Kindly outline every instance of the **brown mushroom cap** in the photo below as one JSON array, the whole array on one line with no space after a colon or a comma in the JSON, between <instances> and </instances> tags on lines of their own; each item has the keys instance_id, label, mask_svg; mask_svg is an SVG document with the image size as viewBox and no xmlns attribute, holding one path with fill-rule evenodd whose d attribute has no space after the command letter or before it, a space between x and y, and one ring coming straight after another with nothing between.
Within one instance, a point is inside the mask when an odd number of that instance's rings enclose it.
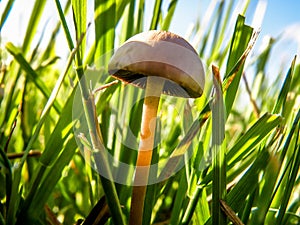
<instances>
[{"instance_id":1,"label":"brown mushroom cap","mask_svg":"<svg viewBox=\"0 0 300 225\"><path fill-rule=\"evenodd\" d=\"M127 40L113 55L108 66L109 73L114 77L126 83L129 83L142 88L145 88L147 76L156 76L166 78L162 93L182 97L190 97L195 98L201 96L204 88L205 78L203 66L196 51L186 40L179 36L170 32L151 30L136 35Z\"/></svg>"}]
</instances>

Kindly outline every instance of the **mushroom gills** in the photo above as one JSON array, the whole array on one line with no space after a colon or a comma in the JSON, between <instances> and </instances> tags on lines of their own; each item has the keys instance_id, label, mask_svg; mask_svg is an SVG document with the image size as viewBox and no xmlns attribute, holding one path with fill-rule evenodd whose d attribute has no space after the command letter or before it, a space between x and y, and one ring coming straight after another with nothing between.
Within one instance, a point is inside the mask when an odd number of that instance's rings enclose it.
<instances>
[{"instance_id":1,"label":"mushroom gills","mask_svg":"<svg viewBox=\"0 0 300 225\"><path fill-rule=\"evenodd\" d=\"M143 74L136 73L132 73L131 71L120 69L122 70L114 71L108 71L114 75L111 75L117 79L118 79L127 84L130 84L140 88L145 89L147 82L147 76ZM164 81L164 86L162 90L162 93L167 95L186 98L190 98L191 96L191 90L187 90L173 81L165 78L160 78L165 80Z\"/></svg>"}]
</instances>

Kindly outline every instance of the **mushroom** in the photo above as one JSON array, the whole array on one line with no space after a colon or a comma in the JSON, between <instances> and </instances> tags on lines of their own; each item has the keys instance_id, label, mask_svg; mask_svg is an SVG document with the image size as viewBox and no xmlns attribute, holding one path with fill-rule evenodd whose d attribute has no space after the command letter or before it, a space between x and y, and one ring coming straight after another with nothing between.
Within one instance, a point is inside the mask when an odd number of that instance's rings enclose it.
<instances>
[{"instance_id":1,"label":"mushroom","mask_svg":"<svg viewBox=\"0 0 300 225\"><path fill-rule=\"evenodd\" d=\"M186 40L179 36L170 32L151 30L136 35L127 40L114 54L111 59L108 66L109 74L127 84L131 84L145 89L140 135L140 141L136 165L133 188L129 223L136 225L142 224L143 212L147 184L149 177L149 170L151 163L154 142L157 112L161 93L178 97L193 98L201 97L204 88L205 80L205 75L203 66L196 51Z\"/></svg>"}]
</instances>

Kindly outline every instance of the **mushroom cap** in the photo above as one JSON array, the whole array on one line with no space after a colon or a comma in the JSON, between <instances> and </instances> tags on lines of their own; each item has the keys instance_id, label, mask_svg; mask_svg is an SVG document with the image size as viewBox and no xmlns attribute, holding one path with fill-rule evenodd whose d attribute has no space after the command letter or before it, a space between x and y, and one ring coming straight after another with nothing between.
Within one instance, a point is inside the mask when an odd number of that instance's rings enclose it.
<instances>
[{"instance_id":1,"label":"mushroom cap","mask_svg":"<svg viewBox=\"0 0 300 225\"><path fill-rule=\"evenodd\" d=\"M205 74L202 63L196 51L186 40L179 36L170 32L151 30L136 35L127 40L114 54L111 59L108 66L109 74L118 79L126 83L132 84L141 88L145 88L147 80L147 76L155 76L164 78L165 81L162 93L179 97L196 98L201 96L204 88L205 80Z\"/></svg>"}]
</instances>

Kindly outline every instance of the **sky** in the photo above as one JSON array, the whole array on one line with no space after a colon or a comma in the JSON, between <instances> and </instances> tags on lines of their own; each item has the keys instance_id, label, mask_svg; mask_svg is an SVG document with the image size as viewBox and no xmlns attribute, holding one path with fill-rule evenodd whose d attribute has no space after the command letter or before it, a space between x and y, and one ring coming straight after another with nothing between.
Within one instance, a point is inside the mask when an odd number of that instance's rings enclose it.
<instances>
[{"instance_id":1,"label":"sky","mask_svg":"<svg viewBox=\"0 0 300 225\"><path fill-rule=\"evenodd\" d=\"M266 36L277 37L281 34L282 38L275 46L272 53L271 63L281 63L287 67L288 67L293 58L296 54L300 55L300 0L252 0L246 14L246 23L253 26L253 19L256 7L259 3L266 7L265 12L263 9L260 15L255 17L258 22L262 19L261 28L261 33L253 51L258 51ZM199 17L199 15L204 15L207 11L207 6L212 2L217 2L220 0L179 0L170 29L171 31L184 37L186 35L189 28ZM15 6L11 12L14 16L13 17L9 17L1 32L2 44L4 44L8 40L17 45L22 43L22 36L24 35L26 28L26 23L30 16L24 8L32 8L34 0L29 0L25 1L21 0L15 0ZM53 18L57 18L57 14L55 10L54 1L48 1L46 5L50 6L47 15L43 15L45 22L49 23L53 22L55 25ZM146 15L151 16L154 0L146 0ZM7 1L7 0L2 0L0 3L0 15ZM165 0L165 9L168 5L169 1ZM149 27L149 22L145 24L145 28ZM61 37L62 43L67 43L62 39L65 37ZM62 46L58 46L58 53ZM42 32L41 29L37 32Z\"/></svg>"}]
</instances>

